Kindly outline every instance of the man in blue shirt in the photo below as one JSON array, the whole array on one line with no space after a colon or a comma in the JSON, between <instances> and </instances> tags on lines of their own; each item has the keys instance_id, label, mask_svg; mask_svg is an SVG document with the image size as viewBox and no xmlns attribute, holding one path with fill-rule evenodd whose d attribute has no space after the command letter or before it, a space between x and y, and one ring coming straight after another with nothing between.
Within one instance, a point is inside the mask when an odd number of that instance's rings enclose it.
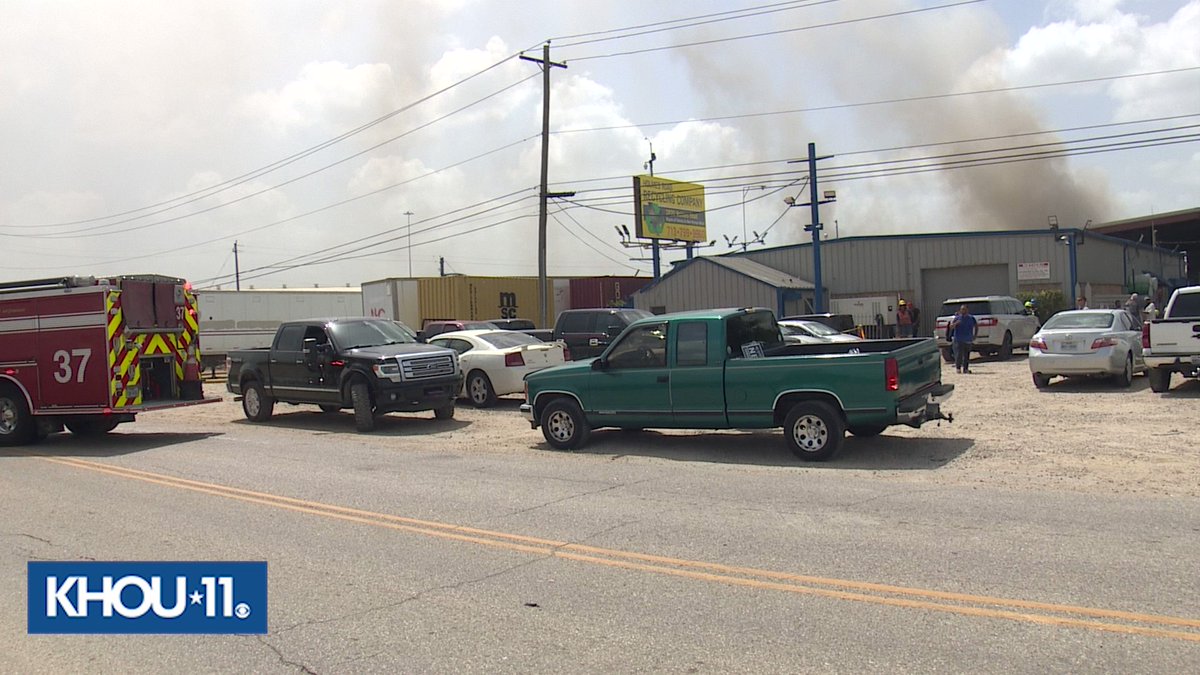
<instances>
[{"instance_id":1,"label":"man in blue shirt","mask_svg":"<svg viewBox=\"0 0 1200 675\"><path fill-rule=\"evenodd\" d=\"M956 372L969 373L969 359L971 350L977 331L977 319L969 313L968 307L964 304L959 309L955 317L951 322L949 328L952 339L952 347L954 352Z\"/></svg>"}]
</instances>

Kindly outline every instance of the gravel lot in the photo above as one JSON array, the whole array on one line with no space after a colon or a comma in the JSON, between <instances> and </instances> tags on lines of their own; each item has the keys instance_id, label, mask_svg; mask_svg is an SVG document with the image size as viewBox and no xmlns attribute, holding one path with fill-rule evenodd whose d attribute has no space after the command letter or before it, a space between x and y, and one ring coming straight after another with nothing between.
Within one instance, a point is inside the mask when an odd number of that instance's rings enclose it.
<instances>
[{"instance_id":1,"label":"gravel lot","mask_svg":"<svg viewBox=\"0 0 1200 675\"><path fill-rule=\"evenodd\" d=\"M586 448L571 454L551 450L538 431L531 430L518 412L519 398L504 398L496 408L478 411L461 402L453 423L434 422L431 413L387 415L372 435L355 435L350 414L322 415L312 406L278 406L270 427L278 431L279 442L284 445L292 434L334 434L343 442L443 449L452 453L535 454L550 462L612 461L633 462L713 462L741 471L849 471L887 480L1039 490L1048 489L1093 493L1200 496L1200 447L1195 426L1200 381L1175 379L1173 388L1166 394L1151 393L1145 376L1138 376L1126 391L1105 380L1056 380L1046 392L1034 389L1023 353L1007 362L979 360L962 376L943 366L943 379L956 385L956 392L943 408L955 415L954 423L929 424L919 430L895 426L876 439L847 438L841 453L827 464L803 464L786 451L780 431L731 432L653 431L632 434L611 430L595 432ZM207 394L224 396L223 403L145 414L134 424L121 426L120 433L179 431L220 433L232 423L246 425L239 404L217 384L207 384Z\"/></svg>"}]
</instances>

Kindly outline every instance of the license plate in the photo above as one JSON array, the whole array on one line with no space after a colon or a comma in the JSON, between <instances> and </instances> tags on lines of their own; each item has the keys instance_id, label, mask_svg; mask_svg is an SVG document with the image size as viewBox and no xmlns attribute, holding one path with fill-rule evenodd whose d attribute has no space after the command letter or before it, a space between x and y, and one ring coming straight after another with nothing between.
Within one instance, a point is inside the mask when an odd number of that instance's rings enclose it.
<instances>
[{"instance_id":1,"label":"license plate","mask_svg":"<svg viewBox=\"0 0 1200 675\"><path fill-rule=\"evenodd\" d=\"M1071 341L1064 341L1060 343L1061 350L1066 351L1078 351L1079 343Z\"/></svg>"}]
</instances>

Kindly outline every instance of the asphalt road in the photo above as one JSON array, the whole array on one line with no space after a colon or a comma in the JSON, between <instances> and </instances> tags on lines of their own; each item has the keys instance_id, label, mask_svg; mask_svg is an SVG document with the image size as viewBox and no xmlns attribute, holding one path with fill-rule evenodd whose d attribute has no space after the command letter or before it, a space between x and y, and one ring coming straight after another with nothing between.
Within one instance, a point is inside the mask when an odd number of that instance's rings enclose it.
<instances>
[{"instance_id":1,"label":"asphalt road","mask_svg":"<svg viewBox=\"0 0 1200 675\"><path fill-rule=\"evenodd\" d=\"M0 451L0 672L561 672L1198 672L1200 664L1200 499L930 483L903 475L765 461L659 456L662 445L752 449L782 447L778 433L684 436L608 434L598 452L560 453L548 450L539 434L513 422L515 401L485 412L461 408L452 423L421 416L389 416L377 434L355 435L348 418L287 407L268 425L247 424L232 401L186 412L148 415L99 441L58 434L35 448ZM79 560L266 560L271 581L268 636L31 636L26 634L26 561ZM847 452L860 462L880 442L953 461L981 439L922 439L920 435L848 442Z\"/></svg>"}]
</instances>

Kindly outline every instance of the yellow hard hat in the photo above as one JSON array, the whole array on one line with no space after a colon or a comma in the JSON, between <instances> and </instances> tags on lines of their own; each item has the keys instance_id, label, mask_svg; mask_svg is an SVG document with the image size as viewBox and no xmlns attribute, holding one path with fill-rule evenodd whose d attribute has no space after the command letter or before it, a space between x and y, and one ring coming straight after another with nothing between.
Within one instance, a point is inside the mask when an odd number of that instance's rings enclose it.
<instances>
[{"instance_id":1,"label":"yellow hard hat","mask_svg":"<svg viewBox=\"0 0 1200 675\"><path fill-rule=\"evenodd\" d=\"M904 299L900 299L899 301L899 305L902 306L907 305L907 303Z\"/></svg>"}]
</instances>

